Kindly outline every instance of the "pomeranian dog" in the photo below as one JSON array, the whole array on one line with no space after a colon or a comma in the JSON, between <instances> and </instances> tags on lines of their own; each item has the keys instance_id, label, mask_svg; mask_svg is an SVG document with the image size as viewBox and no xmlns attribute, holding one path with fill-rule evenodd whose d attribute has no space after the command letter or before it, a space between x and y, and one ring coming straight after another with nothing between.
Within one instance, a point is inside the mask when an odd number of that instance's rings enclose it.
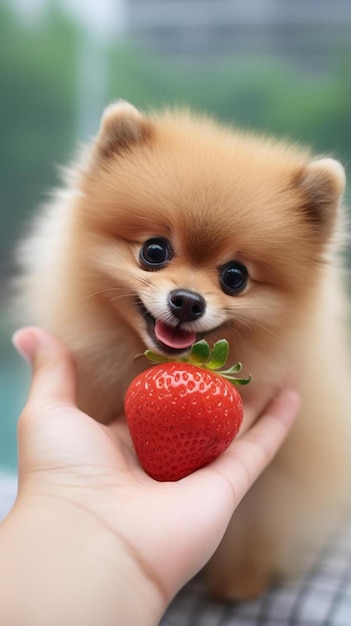
<instances>
[{"instance_id":1,"label":"pomeranian dog","mask_svg":"<svg viewBox=\"0 0 351 626\"><path fill-rule=\"evenodd\" d=\"M133 357L147 348L168 355L184 354L195 340L206 336L211 343L223 337L230 341L232 361L242 361L245 373L252 374L252 383L241 390L245 407L244 430L249 426L279 387L293 379L302 397L301 413L283 448L240 505L214 557L206 568L210 591L219 598L234 599L250 597L262 591L275 577L293 574L302 551L319 537L321 541L347 510L351 472L350 425L350 379L345 330L347 319L337 252L340 247L340 231L346 231L340 215L345 179L343 167L331 158L314 159L306 149L221 126L205 116L179 110L146 115L121 100L106 108L98 135L87 150L66 173L66 189L58 191L37 218L19 253L22 268L19 291L24 322L38 324L61 337L74 355L78 369L79 407L104 424L123 411L123 399L128 384L147 364Z\"/></svg>"}]
</instances>

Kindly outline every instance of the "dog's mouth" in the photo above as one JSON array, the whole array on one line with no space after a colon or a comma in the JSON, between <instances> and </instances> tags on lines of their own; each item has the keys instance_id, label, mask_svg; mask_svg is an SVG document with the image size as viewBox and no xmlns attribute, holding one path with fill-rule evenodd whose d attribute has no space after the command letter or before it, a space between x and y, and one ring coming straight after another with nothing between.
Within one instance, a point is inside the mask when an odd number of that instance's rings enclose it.
<instances>
[{"instance_id":1,"label":"dog's mouth","mask_svg":"<svg viewBox=\"0 0 351 626\"><path fill-rule=\"evenodd\" d=\"M156 319L147 309L138 297L137 304L139 309L146 322L148 333L153 342L161 351L173 354L183 352L189 349L198 338L196 332L185 329L180 324L173 326L166 323L159 319Z\"/></svg>"}]
</instances>

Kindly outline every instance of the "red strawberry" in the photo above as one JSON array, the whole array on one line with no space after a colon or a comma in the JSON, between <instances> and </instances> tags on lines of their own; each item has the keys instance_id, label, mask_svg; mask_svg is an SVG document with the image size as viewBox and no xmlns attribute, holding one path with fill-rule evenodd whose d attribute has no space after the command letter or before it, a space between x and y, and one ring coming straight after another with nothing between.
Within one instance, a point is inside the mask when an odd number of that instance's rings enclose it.
<instances>
[{"instance_id":1,"label":"red strawberry","mask_svg":"<svg viewBox=\"0 0 351 626\"><path fill-rule=\"evenodd\" d=\"M202 340L193 345L188 362L178 362L146 351L145 355L151 360L159 362L145 371L133 380L127 391L125 402L125 409L127 421L137 456L144 470L153 478L160 481L174 481L184 477L212 461L226 449L238 432L243 418L243 409L241 397L233 383L246 384L251 379L239 379L234 377L234 373L241 370L240 362L228 370L215 373L213 371L224 364L228 354L229 346L226 340L219 341L210 349L206 341Z\"/></svg>"}]
</instances>

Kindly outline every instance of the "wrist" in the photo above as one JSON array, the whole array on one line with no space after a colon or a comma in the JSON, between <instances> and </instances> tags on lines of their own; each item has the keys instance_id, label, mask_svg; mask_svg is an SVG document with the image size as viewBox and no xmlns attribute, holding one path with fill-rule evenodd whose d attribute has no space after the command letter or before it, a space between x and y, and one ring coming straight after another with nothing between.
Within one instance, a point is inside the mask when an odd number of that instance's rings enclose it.
<instances>
[{"instance_id":1,"label":"wrist","mask_svg":"<svg viewBox=\"0 0 351 626\"><path fill-rule=\"evenodd\" d=\"M2 555L0 566L0 604L5 623L24 623L28 626L43 626L49 623L53 626L65 624L92 626L116 626L120 624L131 626L154 626L159 622L167 604L160 590L138 561L137 557L116 532L103 525L92 514L69 503L45 497L41 502L37 497L35 502L20 498L11 513L0 526L0 551Z\"/></svg>"}]
</instances>

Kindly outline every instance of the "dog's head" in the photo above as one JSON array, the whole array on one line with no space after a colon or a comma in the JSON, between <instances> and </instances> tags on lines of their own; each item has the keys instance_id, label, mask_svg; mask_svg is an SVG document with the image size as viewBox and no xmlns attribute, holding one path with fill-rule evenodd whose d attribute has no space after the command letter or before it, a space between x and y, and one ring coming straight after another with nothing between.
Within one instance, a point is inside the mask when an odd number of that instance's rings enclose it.
<instances>
[{"instance_id":1,"label":"dog's head","mask_svg":"<svg viewBox=\"0 0 351 626\"><path fill-rule=\"evenodd\" d=\"M195 116L187 112L165 112L159 115L145 116L127 103L119 102L106 109L100 130L78 182L81 193L77 206L76 225L81 233L80 262L86 267L86 295L94 293L132 329L147 347L171 354L186 351L195 339L212 332L226 336L225 326L240 334L249 334L263 328L272 333L288 316L293 317L303 299L312 298L332 237L339 202L344 186L344 173L340 164L332 159L313 160L306 151L218 125L208 118Z\"/></svg>"}]
</instances>

